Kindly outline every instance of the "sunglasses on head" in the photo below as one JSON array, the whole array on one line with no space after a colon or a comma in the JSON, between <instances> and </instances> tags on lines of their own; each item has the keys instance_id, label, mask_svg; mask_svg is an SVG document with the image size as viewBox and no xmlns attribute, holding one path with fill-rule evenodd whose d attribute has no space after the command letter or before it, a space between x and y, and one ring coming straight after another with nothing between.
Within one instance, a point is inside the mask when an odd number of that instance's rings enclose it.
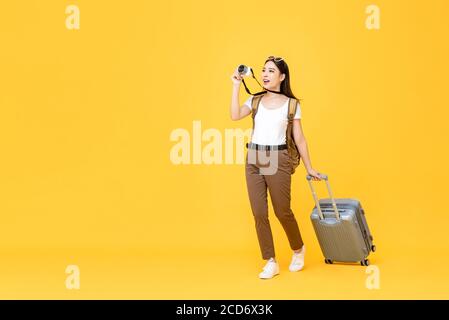
<instances>
[{"instance_id":1,"label":"sunglasses on head","mask_svg":"<svg viewBox=\"0 0 449 320\"><path fill-rule=\"evenodd\" d=\"M279 62L283 60L285 60L281 57L269 56L267 59L267 60L271 60L275 62Z\"/></svg>"}]
</instances>

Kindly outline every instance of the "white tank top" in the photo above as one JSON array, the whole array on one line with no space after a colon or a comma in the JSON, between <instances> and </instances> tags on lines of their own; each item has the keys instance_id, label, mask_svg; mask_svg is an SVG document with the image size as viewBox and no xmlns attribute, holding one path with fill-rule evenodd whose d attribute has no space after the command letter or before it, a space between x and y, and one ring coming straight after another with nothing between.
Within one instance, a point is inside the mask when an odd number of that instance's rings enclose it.
<instances>
[{"instance_id":1,"label":"white tank top","mask_svg":"<svg viewBox=\"0 0 449 320\"><path fill-rule=\"evenodd\" d=\"M286 132L288 121L288 112L289 99L280 107L273 109L267 109L261 100L255 117L254 130L252 134L251 142L256 144L267 145L277 145L286 144ZM294 119L301 119L301 112L299 103L298 102ZM253 96L250 96L244 104L251 110L252 110L251 104Z\"/></svg>"}]
</instances>

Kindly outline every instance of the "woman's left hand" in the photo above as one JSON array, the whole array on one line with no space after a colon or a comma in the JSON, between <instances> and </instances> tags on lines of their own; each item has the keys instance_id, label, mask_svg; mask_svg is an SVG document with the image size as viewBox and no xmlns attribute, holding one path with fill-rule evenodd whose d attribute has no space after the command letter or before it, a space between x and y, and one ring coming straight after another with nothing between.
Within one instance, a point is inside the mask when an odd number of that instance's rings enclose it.
<instances>
[{"instance_id":1,"label":"woman's left hand","mask_svg":"<svg viewBox=\"0 0 449 320\"><path fill-rule=\"evenodd\" d=\"M312 180L318 181L322 179L322 178L319 172L318 172L312 168L309 170L307 170L308 173L311 177L312 175Z\"/></svg>"}]
</instances>

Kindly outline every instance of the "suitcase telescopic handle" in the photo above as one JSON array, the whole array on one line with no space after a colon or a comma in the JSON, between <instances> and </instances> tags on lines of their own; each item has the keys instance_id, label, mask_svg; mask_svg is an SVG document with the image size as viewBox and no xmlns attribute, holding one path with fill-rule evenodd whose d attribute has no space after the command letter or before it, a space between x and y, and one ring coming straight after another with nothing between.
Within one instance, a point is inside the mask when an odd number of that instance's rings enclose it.
<instances>
[{"instance_id":1,"label":"suitcase telescopic handle","mask_svg":"<svg viewBox=\"0 0 449 320\"><path fill-rule=\"evenodd\" d=\"M320 173L320 175L325 182L326 182L327 188L332 204L337 220L340 220L340 214L338 211L336 203L334 198L332 192L328 178L328 176ZM320 206L318 198L312 183L312 176L308 174L305 179L307 179L318 211L319 217L321 220L325 219Z\"/></svg>"}]
</instances>

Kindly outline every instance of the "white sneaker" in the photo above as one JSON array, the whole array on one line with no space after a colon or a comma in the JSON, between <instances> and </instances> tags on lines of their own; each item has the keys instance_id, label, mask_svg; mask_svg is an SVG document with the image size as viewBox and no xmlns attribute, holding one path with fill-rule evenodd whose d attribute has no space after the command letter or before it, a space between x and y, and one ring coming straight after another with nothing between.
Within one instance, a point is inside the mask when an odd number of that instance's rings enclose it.
<instances>
[{"instance_id":1,"label":"white sneaker","mask_svg":"<svg viewBox=\"0 0 449 320\"><path fill-rule=\"evenodd\" d=\"M259 274L259 278L264 279L269 279L274 277L274 276L279 274L279 266L277 262L276 262L271 258L266 264L263 268L263 271Z\"/></svg>"},{"instance_id":2,"label":"white sneaker","mask_svg":"<svg viewBox=\"0 0 449 320\"><path fill-rule=\"evenodd\" d=\"M304 244L300 252L299 253L295 253L294 251L292 259L289 269L290 271L294 272L302 270L304 266L305 250L305 246Z\"/></svg>"}]
</instances>

